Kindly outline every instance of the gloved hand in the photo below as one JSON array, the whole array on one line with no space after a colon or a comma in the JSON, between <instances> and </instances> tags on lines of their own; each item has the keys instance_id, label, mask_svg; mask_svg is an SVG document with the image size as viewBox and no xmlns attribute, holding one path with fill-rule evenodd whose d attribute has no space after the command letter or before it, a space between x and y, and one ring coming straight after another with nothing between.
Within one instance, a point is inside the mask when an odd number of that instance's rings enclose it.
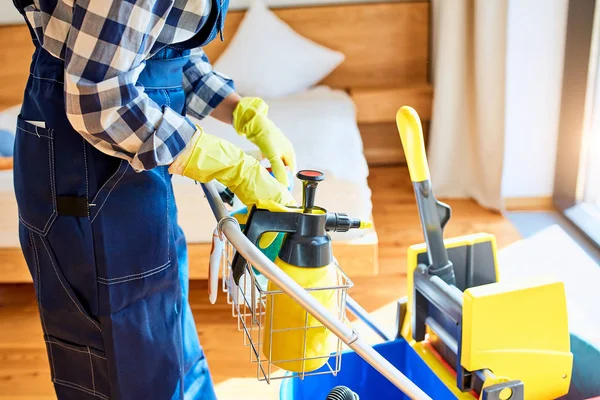
<instances>
[{"instance_id":1,"label":"gloved hand","mask_svg":"<svg viewBox=\"0 0 600 400\"><path fill-rule=\"evenodd\" d=\"M241 99L235 108L233 114L233 125L235 130L241 135L245 135L248 140L255 144L269 161L275 178L287 188L289 185L288 178L285 166L289 166L295 173L296 163L296 156L292 144L268 117L268 106L262 99L258 98L247 97Z\"/></svg>"},{"instance_id":2,"label":"gloved hand","mask_svg":"<svg viewBox=\"0 0 600 400\"><path fill-rule=\"evenodd\" d=\"M276 209L282 206L292 206L296 204L294 199L285 186L275 180L263 166L254 158L246 154L238 147L215 136L204 133L200 127L186 148L169 168L170 173L186 176L204 184L215 179L227 187L249 208L255 205L259 205L263 208Z\"/></svg>"}]
</instances>

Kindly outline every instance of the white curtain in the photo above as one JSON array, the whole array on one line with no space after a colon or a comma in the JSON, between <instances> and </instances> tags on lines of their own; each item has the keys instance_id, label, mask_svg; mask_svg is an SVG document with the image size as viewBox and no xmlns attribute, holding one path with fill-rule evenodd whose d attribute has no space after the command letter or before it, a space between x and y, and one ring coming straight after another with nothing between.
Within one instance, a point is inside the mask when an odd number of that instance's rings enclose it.
<instances>
[{"instance_id":1,"label":"white curtain","mask_svg":"<svg viewBox=\"0 0 600 400\"><path fill-rule=\"evenodd\" d=\"M485 207L500 211L504 210L501 191L504 151L505 92L505 71L508 0L432 0L432 33L434 101L428 152L433 186L437 197L455 198L460 197L471 197Z\"/></svg>"}]
</instances>

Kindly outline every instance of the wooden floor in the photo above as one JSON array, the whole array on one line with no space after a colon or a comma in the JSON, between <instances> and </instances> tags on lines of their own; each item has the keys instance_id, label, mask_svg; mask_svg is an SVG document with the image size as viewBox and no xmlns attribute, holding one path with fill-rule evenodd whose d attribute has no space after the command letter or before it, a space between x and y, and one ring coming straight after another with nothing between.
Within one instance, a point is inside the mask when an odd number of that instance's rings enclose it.
<instances>
[{"instance_id":1,"label":"wooden floor","mask_svg":"<svg viewBox=\"0 0 600 400\"><path fill-rule=\"evenodd\" d=\"M380 276L356 279L351 295L380 322L389 327L393 327L395 316L392 301L406 293L404 277L406 246L423 241L411 186L406 169L397 167L371 169L370 185L373 191L374 217L380 240ZM0 289L0 400L28 400L55 399L49 377L49 369L32 285L2 285ZM209 305L205 282L192 282L190 297L200 339L206 352L220 399L239 399L242 392L244 399L278 399L278 383L267 385L256 380L256 367L250 363L248 350L243 344L230 310L221 296L217 305ZM484 210L471 201L447 201L453 209L453 216L446 230L446 237L481 231L496 234L500 249L519 239L519 235L511 224L501 215Z\"/></svg>"}]
</instances>

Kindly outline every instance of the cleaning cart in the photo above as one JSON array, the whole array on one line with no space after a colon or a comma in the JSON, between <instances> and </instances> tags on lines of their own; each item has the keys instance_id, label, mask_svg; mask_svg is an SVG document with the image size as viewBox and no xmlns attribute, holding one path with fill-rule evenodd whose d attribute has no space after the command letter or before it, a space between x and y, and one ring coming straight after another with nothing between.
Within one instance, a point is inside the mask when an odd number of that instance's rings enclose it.
<instances>
[{"instance_id":1,"label":"cleaning cart","mask_svg":"<svg viewBox=\"0 0 600 400\"><path fill-rule=\"evenodd\" d=\"M348 294L353 282L327 253L330 249L326 231L348 229L361 226L361 222L344 215L329 212L314 205L314 194L321 177L317 171L304 171L298 175L304 182L303 206L284 214L252 209L240 230L240 219L230 215L213 183L202 186L217 221L216 250L224 255L210 260L222 266L222 287L257 371L257 379L268 382L282 378L281 399L439 399L554 399L568 393L572 364L563 283L543 279L517 283L500 282L496 261L495 238L483 233L443 240L443 230L451 215L450 207L436 200L432 190L426 158L421 125L417 113L410 106L398 110L397 121L421 218L425 243L409 247L408 255L408 296L398 301L397 328L394 337L389 337ZM346 318L348 310L363 320L386 341L372 347L362 339ZM278 232L290 237L274 262L258 244L262 234ZM308 272L325 271L318 279L300 280L294 266L319 267Z\"/></svg>"}]
</instances>

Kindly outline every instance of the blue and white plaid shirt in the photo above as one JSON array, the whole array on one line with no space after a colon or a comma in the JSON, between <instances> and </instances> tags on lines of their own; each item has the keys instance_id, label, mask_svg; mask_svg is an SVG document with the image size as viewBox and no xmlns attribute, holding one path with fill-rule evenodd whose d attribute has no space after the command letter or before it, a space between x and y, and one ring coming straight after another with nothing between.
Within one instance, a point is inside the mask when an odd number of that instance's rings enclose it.
<instances>
[{"instance_id":1,"label":"blue and white plaid shirt","mask_svg":"<svg viewBox=\"0 0 600 400\"><path fill-rule=\"evenodd\" d=\"M136 81L145 65L145 61L166 45L180 43L193 37L206 22L211 10L211 0L35 0L34 4L25 8L25 14L43 48L65 62L65 99L67 116L73 127L102 152L128 160L137 171L170 164L189 142L196 130L192 121L167 107L161 108L144 93L143 87L136 86ZM223 99L234 91L231 80L213 70L209 61L201 48L192 49L189 61L184 67L183 87L186 93L187 113L199 119L206 117Z\"/></svg>"}]
</instances>

